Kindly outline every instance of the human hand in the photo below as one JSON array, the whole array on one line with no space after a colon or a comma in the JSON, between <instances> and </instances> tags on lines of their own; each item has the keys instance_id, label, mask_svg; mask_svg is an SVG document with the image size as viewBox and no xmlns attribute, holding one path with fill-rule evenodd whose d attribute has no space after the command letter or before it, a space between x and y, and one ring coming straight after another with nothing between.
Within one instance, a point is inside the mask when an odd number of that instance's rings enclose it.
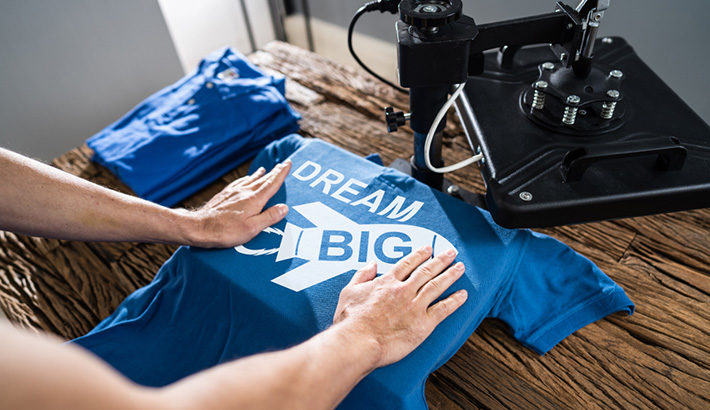
<instances>
[{"instance_id":1,"label":"human hand","mask_svg":"<svg viewBox=\"0 0 710 410\"><path fill-rule=\"evenodd\" d=\"M191 237L190 244L202 247L231 247L243 244L249 241L265 228L274 224L282 219L289 212L286 204L278 204L265 210L263 208L269 199L279 190L291 167L291 161L287 160L266 173L265 168L259 168L254 174L246 176L232 182L200 208L189 212L191 218L194 222Z\"/></svg>"},{"instance_id":2,"label":"human hand","mask_svg":"<svg viewBox=\"0 0 710 410\"><path fill-rule=\"evenodd\" d=\"M376 278L376 264L372 263L355 273L350 283L342 290L334 316L334 325L347 327L352 337L371 339L374 343L378 357L375 361L375 367L380 367L399 361L411 352L429 336L437 325L462 305L467 300L467 291L461 290L432 305L437 298L462 276L465 270L464 264L460 262L446 269L455 260L456 254L454 250L442 253L431 259L432 247L426 246L401 259L389 273Z\"/></svg>"}]
</instances>

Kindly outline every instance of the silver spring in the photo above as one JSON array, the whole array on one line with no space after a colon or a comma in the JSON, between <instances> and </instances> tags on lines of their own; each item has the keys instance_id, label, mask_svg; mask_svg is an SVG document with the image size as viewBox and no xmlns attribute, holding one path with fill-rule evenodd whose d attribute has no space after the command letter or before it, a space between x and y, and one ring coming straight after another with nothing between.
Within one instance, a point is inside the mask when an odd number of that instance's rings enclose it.
<instances>
[{"instance_id":1,"label":"silver spring","mask_svg":"<svg viewBox=\"0 0 710 410\"><path fill-rule=\"evenodd\" d=\"M546 81L537 81L534 85L534 90L532 104L532 108L539 110L543 109L545 101L545 93L541 91L547 88L548 84Z\"/></svg>"},{"instance_id":2,"label":"silver spring","mask_svg":"<svg viewBox=\"0 0 710 410\"><path fill-rule=\"evenodd\" d=\"M538 90L534 90L532 105L533 108L538 110L543 109L545 100L545 94L542 92Z\"/></svg>"},{"instance_id":3,"label":"silver spring","mask_svg":"<svg viewBox=\"0 0 710 410\"><path fill-rule=\"evenodd\" d=\"M613 100L602 102L602 110L600 114L601 118L607 120L611 119L613 116L617 102L620 97L620 91L611 89L613 90L607 90L606 95Z\"/></svg>"},{"instance_id":4,"label":"silver spring","mask_svg":"<svg viewBox=\"0 0 710 410\"><path fill-rule=\"evenodd\" d=\"M563 124L572 125L575 123L578 110L578 105L581 101L580 97L576 95L569 95L566 100L566 104L563 115L562 120Z\"/></svg>"},{"instance_id":5,"label":"silver spring","mask_svg":"<svg viewBox=\"0 0 710 410\"><path fill-rule=\"evenodd\" d=\"M611 119L613 116L617 102L615 101L610 101L608 102L604 102L602 105L601 118L607 120Z\"/></svg>"},{"instance_id":6,"label":"silver spring","mask_svg":"<svg viewBox=\"0 0 710 410\"><path fill-rule=\"evenodd\" d=\"M575 123L578 109L577 107L570 106L566 106L564 112L562 120L562 122L568 125L572 125Z\"/></svg>"}]
</instances>

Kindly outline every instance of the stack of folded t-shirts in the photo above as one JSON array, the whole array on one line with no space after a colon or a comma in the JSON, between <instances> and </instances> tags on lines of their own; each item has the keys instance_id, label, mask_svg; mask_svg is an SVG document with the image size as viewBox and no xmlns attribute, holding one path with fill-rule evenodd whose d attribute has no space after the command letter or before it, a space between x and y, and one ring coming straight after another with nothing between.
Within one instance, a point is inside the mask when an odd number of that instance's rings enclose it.
<instances>
[{"instance_id":1,"label":"stack of folded t-shirts","mask_svg":"<svg viewBox=\"0 0 710 410\"><path fill-rule=\"evenodd\" d=\"M301 118L289 105L285 98L285 78L265 74L232 49L227 48L211 54L201 61L197 70L174 84L149 97L119 120L89 139L86 144L95 151L94 160L109 169L141 197L168 206L173 206L188 197L253 156L258 150L270 142L298 130L297 120Z\"/></svg>"}]
</instances>

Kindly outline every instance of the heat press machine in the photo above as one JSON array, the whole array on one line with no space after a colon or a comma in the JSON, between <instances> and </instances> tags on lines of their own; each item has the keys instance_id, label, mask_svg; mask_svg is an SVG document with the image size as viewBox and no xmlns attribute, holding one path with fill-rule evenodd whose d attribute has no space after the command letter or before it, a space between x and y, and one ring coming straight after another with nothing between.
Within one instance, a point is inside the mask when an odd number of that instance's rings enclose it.
<instances>
[{"instance_id":1,"label":"heat press machine","mask_svg":"<svg viewBox=\"0 0 710 410\"><path fill-rule=\"evenodd\" d=\"M363 5L351 22L350 34L358 17L369 11L400 13L396 26L399 84L409 92L410 113L399 112L387 106L384 117L390 133L408 122L414 133L414 156L409 160L398 160L391 165L427 184L490 210L495 222L506 227L539 227L579 223L706 207L710 206L710 127L646 65L622 37L597 38L599 26L609 6L609 0L582 0L575 8L558 0L552 13L480 25L462 13L462 0L380 0ZM442 141L447 111L453 103L473 153L470 159L444 167ZM486 188L485 198L459 188L443 178L443 174L477 162Z\"/></svg>"}]
</instances>

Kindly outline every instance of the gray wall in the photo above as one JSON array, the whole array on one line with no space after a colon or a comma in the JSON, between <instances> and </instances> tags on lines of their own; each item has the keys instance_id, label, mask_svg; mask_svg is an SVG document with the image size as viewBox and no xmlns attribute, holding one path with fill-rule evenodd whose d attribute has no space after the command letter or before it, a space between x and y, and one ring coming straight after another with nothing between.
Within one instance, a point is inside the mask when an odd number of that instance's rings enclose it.
<instances>
[{"instance_id":1,"label":"gray wall","mask_svg":"<svg viewBox=\"0 0 710 410\"><path fill-rule=\"evenodd\" d=\"M183 73L160 10L156 1L138 0L105 1L85 0L43 1L39 0L0 0L0 145L47 161L75 146L121 116L146 96L181 77Z\"/></svg>"},{"instance_id":2,"label":"gray wall","mask_svg":"<svg viewBox=\"0 0 710 410\"><path fill-rule=\"evenodd\" d=\"M710 3L706 0L684 0L680 1L658 0L612 0L611 7L606 13L601 30L601 35L618 35L626 38L648 65L696 111L706 122L710 122L710 81L707 74L710 61ZM553 11L554 0L463 0L465 14L473 17L477 23L483 23ZM351 17L364 0L309 0L311 13L315 17L347 27ZM375 12L365 15L358 23L358 31L393 42L394 30L393 15ZM566 0L570 4L577 4L577 0Z\"/></svg>"}]
</instances>

